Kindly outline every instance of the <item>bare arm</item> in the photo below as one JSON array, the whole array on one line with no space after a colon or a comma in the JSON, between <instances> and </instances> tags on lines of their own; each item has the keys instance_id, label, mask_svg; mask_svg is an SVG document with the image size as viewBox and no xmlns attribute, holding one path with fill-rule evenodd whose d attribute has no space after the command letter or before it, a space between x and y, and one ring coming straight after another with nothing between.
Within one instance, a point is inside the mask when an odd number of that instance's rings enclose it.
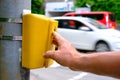
<instances>
[{"instance_id":1,"label":"bare arm","mask_svg":"<svg viewBox=\"0 0 120 80\"><path fill-rule=\"evenodd\" d=\"M115 51L117 52L106 52L96 53L88 54L84 54L80 56L79 55L79 59L76 59L76 65L77 65L76 69L84 71L91 72L97 74L110 76L118 78L120 78L120 67L119 69L120 65L120 51Z\"/></svg>"},{"instance_id":2,"label":"bare arm","mask_svg":"<svg viewBox=\"0 0 120 80\"><path fill-rule=\"evenodd\" d=\"M120 78L120 51L112 52L103 52L99 53L85 54L79 52L65 39L58 34L57 33L53 33L54 38L53 43L58 46L58 50L54 51L47 51L45 55L43 56L46 58L51 58L58 62L60 64L64 66L66 66L73 70L78 70L79 72L79 70L93 73L97 74L110 76L118 78Z\"/></svg>"}]
</instances>

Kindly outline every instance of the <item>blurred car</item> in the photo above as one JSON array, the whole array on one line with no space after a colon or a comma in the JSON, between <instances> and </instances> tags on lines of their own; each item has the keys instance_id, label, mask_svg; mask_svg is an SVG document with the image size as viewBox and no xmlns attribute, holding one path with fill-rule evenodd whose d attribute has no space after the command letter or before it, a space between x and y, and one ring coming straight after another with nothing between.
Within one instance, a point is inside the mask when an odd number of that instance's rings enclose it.
<instances>
[{"instance_id":1,"label":"blurred car","mask_svg":"<svg viewBox=\"0 0 120 80\"><path fill-rule=\"evenodd\" d=\"M120 50L120 31L114 29L110 29L108 28L104 25L100 23L95 20L90 18L80 17L51 17L54 19L58 21L59 21L58 29L58 33L64 37L66 39L71 42L76 49L84 50L97 51L95 52L111 51Z\"/></svg>"}]
</instances>

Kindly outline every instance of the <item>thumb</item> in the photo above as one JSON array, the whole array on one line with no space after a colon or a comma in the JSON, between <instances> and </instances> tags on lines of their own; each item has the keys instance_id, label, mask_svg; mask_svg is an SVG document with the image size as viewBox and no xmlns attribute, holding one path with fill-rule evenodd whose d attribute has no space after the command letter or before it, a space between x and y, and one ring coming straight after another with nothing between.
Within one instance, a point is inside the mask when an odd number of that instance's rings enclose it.
<instances>
[{"instance_id":1,"label":"thumb","mask_svg":"<svg viewBox=\"0 0 120 80\"><path fill-rule=\"evenodd\" d=\"M54 59L54 54L57 52L53 51L47 51L43 56L46 58L50 58Z\"/></svg>"}]
</instances>

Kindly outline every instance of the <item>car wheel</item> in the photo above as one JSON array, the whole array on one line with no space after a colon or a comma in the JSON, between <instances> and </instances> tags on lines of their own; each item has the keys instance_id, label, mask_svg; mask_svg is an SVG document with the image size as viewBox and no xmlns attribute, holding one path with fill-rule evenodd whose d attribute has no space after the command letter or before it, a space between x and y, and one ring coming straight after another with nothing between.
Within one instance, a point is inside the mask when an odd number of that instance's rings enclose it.
<instances>
[{"instance_id":1,"label":"car wheel","mask_svg":"<svg viewBox=\"0 0 120 80\"><path fill-rule=\"evenodd\" d=\"M96 44L95 51L97 52L101 52L110 51L110 49L107 43L103 42L100 42Z\"/></svg>"}]
</instances>

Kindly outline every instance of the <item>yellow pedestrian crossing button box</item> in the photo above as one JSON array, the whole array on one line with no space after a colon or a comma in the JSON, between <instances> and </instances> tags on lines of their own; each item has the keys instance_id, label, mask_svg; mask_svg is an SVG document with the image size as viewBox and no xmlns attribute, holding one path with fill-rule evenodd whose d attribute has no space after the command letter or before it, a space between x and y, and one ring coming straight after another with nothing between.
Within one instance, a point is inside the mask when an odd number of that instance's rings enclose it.
<instances>
[{"instance_id":1,"label":"yellow pedestrian crossing button box","mask_svg":"<svg viewBox=\"0 0 120 80\"><path fill-rule=\"evenodd\" d=\"M47 67L52 64L53 60L49 59L45 59L43 56L43 55L46 51L51 49L54 50L55 48L55 47L52 43L52 32L57 30L58 24L58 22L46 16L38 14L27 14L23 15L22 34L22 66L26 68L32 69L37 68Z\"/></svg>"}]
</instances>

